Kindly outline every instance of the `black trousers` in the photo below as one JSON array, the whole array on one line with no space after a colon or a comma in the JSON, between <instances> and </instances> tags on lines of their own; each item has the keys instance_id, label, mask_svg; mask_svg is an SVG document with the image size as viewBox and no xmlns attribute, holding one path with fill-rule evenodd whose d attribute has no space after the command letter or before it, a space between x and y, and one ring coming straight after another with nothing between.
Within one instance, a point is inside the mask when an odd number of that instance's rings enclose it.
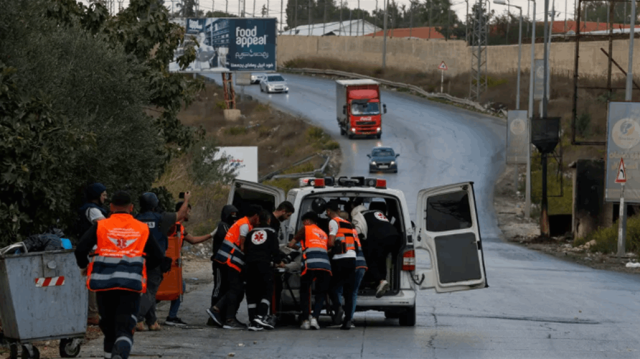
<instances>
[{"instance_id":1,"label":"black trousers","mask_svg":"<svg viewBox=\"0 0 640 359\"><path fill-rule=\"evenodd\" d=\"M368 268L368 272L370 273L371 279L377 283L386 278L387 274L386 261L388 254L397 255L401 242L400 236L390 236L392 237L378 238L373 237L369 238L365 241L364 250Z\"/></svg>"},{"instance_id":2,"label":"black trousers","mask_svg":"<svg viewBox=\"0 0 640 359\"><path fill-rule=\"evenodd\" d=\"M134 329L137 321L136 318L139 308L141 295L135 292L119 290L97 292L96 296L100 318L99 326L104 335L104 353L119 354L124 359L128 358L133 345L133 339Z\"/></svg>"},{"instance_id":3,"label":"black trousers","mask_svg":"<svg viewBox=\"0 0 640 359\"><path fill-rule=\"evenodd\" d=\"M163 278L163 274L160 266L147 271L147 289L146 293L143 293L140 300L139 311L137 317L137 321L140 322L145 321L150 326L157 322L156 305L156 295Z\"/></svg>"},{"instance_id":4,"label":"black trousers","mask_svg":"<svg viewBox=\"0 0 640 359\"><path fill-rule=\"evenodd\" d=\"M345 303L344 308L345 320L351 320L351 310L353 306L353 295L355 276L355 258L344 258L331 262L332 272L331 288L329 293L332 303L332 309L337 312L341 304L338 293L340 288L343 288L342 293Z\"/></svg>"},{"instance_id":5,"label":"black trousers","mask_svg":"<svg viewBox=\"0 0 640 359\"><path fill-rule=\"evenodd\" d=\"M242 273L226 265L220 265L223 279L228 285L228 289L215 305L220 311L224 315L225 319L230 320L235 318L240 304L242 302L244 295L244 285Z\"/></svg>"},{"instance_id":6,"label":"black trousers","mask_svg":"<svg viewBox=\"0 0 640 359\"><path fill-rule=\"evenodd\" d=\"M213 288L211 298L211 306L214 306L226 292L228 289L228 283L223 273L224 269L229 267L219 263L215 261L212 262L213 280Z\"/></svg>"},{"instance_id":7,"label":"black trousers","mask_svg":"<svg viewBox=\"0 0 640 359\"><path fill-rule=\"evenodd\" d=\"M317 319L319 316L324 304L325 298L331 282L331 275L328 271L322 270L308 270L300 279L300 299L302 315L302 320L305 320L309 318L311 304L310 302L311 286L315 280L315 302L313 312L313 317Z\"/></svg>"},{"instance_id":8,"label":"black trousers","mask_svg":"<svg viewBox=\"0 0 640 359\"><path fill-rule=\"evenodd\" d=\"M271 302L273 290L273 272L269 262L265 261L263 262L258 262L246 263L243 271L247 286L246 288L247 304L250 320L254 319L256 315L263 317L267 315Z\"/></svg>"}]
</instances>

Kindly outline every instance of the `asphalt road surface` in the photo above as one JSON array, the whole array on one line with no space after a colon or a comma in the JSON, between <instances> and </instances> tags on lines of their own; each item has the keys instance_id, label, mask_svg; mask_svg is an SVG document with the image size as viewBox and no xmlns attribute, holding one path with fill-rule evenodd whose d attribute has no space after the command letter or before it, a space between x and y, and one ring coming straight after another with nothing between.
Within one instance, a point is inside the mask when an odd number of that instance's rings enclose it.
<instances>
[{"instance_id":1,"label":"asphalt road surface","mask_svg":"<svg viewBox=\"0 0 640 359\"><path fill-rule=\"evenodd\" d=\"M638 302L640 281L637 276L596 270L560 260L501 241L492 202L494 182L504 167L505 121L395 92L383 91L382 101L387 104L388 112L383 121L382 140L349 140L339 135L335 113L335 85L330 80L286 74L290 89L290 94L261 94L257 85L245 89L245 93L276 108L304 116L339 140L344 156L341 175L367 175L367 154L377 143L393 147L399 154L399 173L382 175L389 181L389 188L403 188L411 209L415 211L415 194L422 188L464 181L474 181L481 223L489 288L448 294L436 294L431 291L421 291L418 301L417 323L415 327L399 327L397 321L388 319L378 312L356 313L356 329L349 331L325 328L319 331L303 331L292 326L267 332L226 331L202 326L206 321L205 309L209 306L210 285L201 285L187 295L179 316L193 325L187 329L169 329L155 333L136 333L133 355L156 357L227 357L230 353L243 358L561 358L640 358L640 306ZM84 347L82 355L100 355L101 344L95 341ZM160 318L166 317L166 305L162 304ZM242 305L240 318L246 320L246 308Z\"/></svg>"}]
</instances>

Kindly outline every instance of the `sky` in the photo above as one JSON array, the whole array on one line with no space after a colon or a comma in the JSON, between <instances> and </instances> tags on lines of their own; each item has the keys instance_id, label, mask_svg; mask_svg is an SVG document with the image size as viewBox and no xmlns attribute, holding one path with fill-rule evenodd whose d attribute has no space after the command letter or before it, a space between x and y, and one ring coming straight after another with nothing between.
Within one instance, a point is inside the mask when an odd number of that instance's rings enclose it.
<instances>
[{"instance_id":1,"label":"sky","mask_svg":"<svg viewBox=\"0 0 640 359\"><path fill-rule=\"evenodd\" d=\"M286 10L287 0L246 0L245 9L248 14L251 14L255 5L256 16L260 17L260 11L263 5L269 5L269 13L270 17L280 18L281 3ZM213 9L217 11L225 11L228 1L228 12L234 14L238 14L238 7L242 0L200 0L200 10L209 11ZM572 19L574 15L575 0L555 0L556 12L556 20L565 20L565 3L567 7L567 18ZM357 8L358 4L364 9L371 12L377 8L382 8L384 0L342 0L344 4L348 4L350 8ZM532 11L531 2L527 0L506 0L512 5L521 6L522 10L523 16L531 16ZM466 4L464 0L452 0L453 4L452 8L455 10L459 18L464 19L466 11ZM544 13L544 1L538 0L536 6L536 20L542 20ZM495 10L497 14L507 12L507 6L490 3L490 9ZM396 0L400 5L405 4L408 8L410 5L410 0ZM518 8L510 7L512 13L518 14ZM171 1L164 0L167 7L171 9ZM473 6L476 0L469 0L469 7ZM127 6L129 2L128 0L123 0L123 6ZM549 0L549 8L551 9L554 0ZM89 0L80 0L83 4L88 4ZM116 0L116 10L118 5ZM301 2L306 0L297 0Z\"/></svg>"}]
</instances>

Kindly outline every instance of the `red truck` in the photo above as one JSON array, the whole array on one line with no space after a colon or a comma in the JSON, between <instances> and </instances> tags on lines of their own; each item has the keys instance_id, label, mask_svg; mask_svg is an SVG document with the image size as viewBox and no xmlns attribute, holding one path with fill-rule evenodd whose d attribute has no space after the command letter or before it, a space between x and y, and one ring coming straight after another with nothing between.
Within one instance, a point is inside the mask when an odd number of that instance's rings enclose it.
<instances>
[{"instance_id":1,"label":"red truck","mask_svg":"<svg viewBox=\"0 0 640 359\"><path fill-rule=\"evenodd\" d=\"M361 79L357 80L336 80L336 102L337 120L341 131L341 135L347 135L350 139L357 135L374 136L379 139L382 133L382 113L386 113L386 105L381 104L380 91L380 87L378 82L366 79Z\"/></svg>"}]
</instances>

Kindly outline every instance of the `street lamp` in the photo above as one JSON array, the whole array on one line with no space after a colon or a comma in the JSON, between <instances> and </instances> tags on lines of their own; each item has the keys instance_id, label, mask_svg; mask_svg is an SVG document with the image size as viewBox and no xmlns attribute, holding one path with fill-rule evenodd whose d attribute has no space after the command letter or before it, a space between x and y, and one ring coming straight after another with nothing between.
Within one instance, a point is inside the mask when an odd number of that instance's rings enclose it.
<instances>
[{"instance_id":1,"label":"street lamp","mask_svg":"<svg viewBox=\"0 0 640 359\"><path fill-rule=\"evenodd\" d=\"M494 4L505 5L509 7L513 7L517 8L520 12L519 23L519 41L518 60L517 81L516 106L516 110L520 110L520 83L521 61L522 39L522 9L520 6L514 5L507 3L503 0L494 0Z\"/></svg>"}]
</instances>

